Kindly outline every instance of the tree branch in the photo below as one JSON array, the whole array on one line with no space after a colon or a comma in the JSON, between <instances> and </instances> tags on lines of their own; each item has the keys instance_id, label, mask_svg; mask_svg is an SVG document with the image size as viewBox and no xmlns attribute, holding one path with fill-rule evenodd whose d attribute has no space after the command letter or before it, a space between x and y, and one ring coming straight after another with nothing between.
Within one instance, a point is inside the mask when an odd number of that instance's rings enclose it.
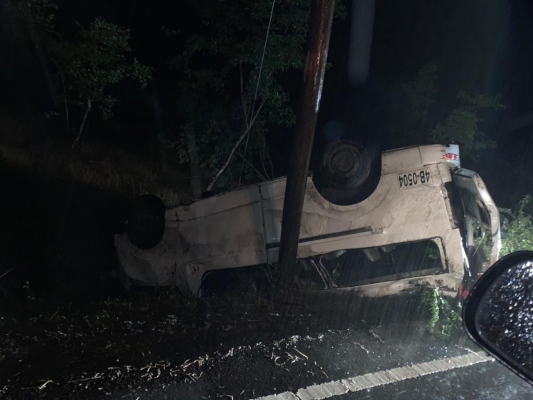
<instances>
[{"instance_id":1,"label":"tree branch","mask_svg":"<svg viewBox=\"0 0 533 400\"><path fill-rule=\"evenodd\" d=\"M72 148L75 148L83 132L83 129L88 115L90 111L92 106L92 102L91 100L87 100L87 102L84 115L82 120L80 126L78 133L72 145Z\"/></svg>"},{"instance_id":2,"label":"tree branch","mask_svg":"<svg viewBox=\"0 0 533 400\"><path fill-rule=\"evenodd\" d=\"M267 177L268 175L268 173L265 166L264 160L264 156L262 152L260 150L259 154L259 158L261 162L261 164L263 171L264 172Z\"/></svg>"},{"instance_id":3,"label":"tree branch","mask_svg":"<svg viewBox=\"0 0 533 400\"><path fill-rule=\"evenodd\" d=\"M265 181L269 180L262 174L247 160L244 157L241 153L237 153L237 154L243 161L245 163L256 173L260 176L259 177Z\"/></svg>"},{"instance_id":4,"label":"tree branch","mask_svg":"<svg viewBox=\"0 0 533 400\"><path fill-rule=\"evenodd\" d=\"M242 67L242 63L243 62L239 63L240 83L241 95L241 99L244 115L245 125L247 129L249 128L248 117L248 113L245 102L244 97L243 80Z\"/></svg>"},{"instance_id":5,"label":"tree branch","mask_svg":"<svg viewBox=\"0 0 533 400\"><path fill-rule=\"evenodd\" d=\"M270 165L272 179L276 178L275 177L274 169L273 167L273 163L268 151L268 149L267 148L266 153L269 163L269 167Z\"/></svg>"},{"instance_id":6,"label":"tree branch","mask_svg":"<svg viewBox=\"0 0 533 400\"><path fill-rule=\"evenodd\" d=\"M64 77L62 69L56 61L51 58L52 61L56 66L59 72L61 80L63 91L63 99L65 111L66 126L67 134L70 133L69 116L69 110L67 100L67 91L64 79Z\"/></svg>"},{"instance_id":7,"label":"tree branch","mask_svg":"<svg viewBox=\"0 0 533 400\"><path fill-rule=\"evenodd\" d=\"M230 162L234 154L241 143L248 134L264 104L265 103L261 103L256 112L253 116L249 124L246 128L242 135L240 136L230 152L228 157L222 166L218 170L212 180L207 187L207 191L210 191L222 173L226 169Z\"/></svg>"}]
</instances>

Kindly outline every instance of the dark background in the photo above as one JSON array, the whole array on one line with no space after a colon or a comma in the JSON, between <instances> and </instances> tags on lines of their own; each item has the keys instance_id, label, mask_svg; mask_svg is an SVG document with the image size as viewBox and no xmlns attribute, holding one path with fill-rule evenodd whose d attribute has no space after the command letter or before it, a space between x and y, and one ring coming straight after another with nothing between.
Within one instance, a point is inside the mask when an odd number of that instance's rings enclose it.
<instances>
[{"instance_id":1,"label":"dark background","mask_svg":"<svg viewBox=\"0 0 533 400\"><path fill-rule=\"evenodd\" d=\"M79 152L71 152L72 136L65 135L63 120L43 117L55 108L47 82L54 72L43 67L36 50L0 33L0 350L0 375L15 398L28 398L20 388L30 388L39 398L45 394L38 388L49 379L62 383L68 376L102 370L102 366L137 363L139 367L173 354L184 359L206 352L222 343L231 346L249 341L286 337L291 330L304 336L311 330L335 329L362 323L354 334L359 342L373 332L364 320L405 321L409 332L393 329L392 347L382 347L381 362L391 359L389 349L401 345L403 350L394 354L412 355L405 342L419 326L408 318L421 303L386 299L380 307L361 308L350 300L343 303L318 299L320 312L309 314L295 302L294 315L276 302L264 302L256 296L232 300L208 299L204 302L185 299L172 289L125 291L119 278L113 236L123 230L130 198L145 192L156 193L171 205L190 198L190 171L170 149L167 154L169 167L165 173L157 166L158 138L162 128L179 136L178 98L186 81L168 66L168 61L183 51L187 33L195 31L203 17L192 0L171 3L154 0L57 0L56 25L63 35L75 37L74 20L86 25L99 16L131 29L134 56L154 69L153 79L145 89L127 80L111 90L119 100L112 121L103 121L97 111L90 115ZM330 120L340 121L347 135L387 150L396 139L387 131L387 103L403 102L398 83L411 81L422 65L433 62L439 66L438 96L429 121L432 125L445 119L456 105L456 93L461 90L499 96L506 109L485 112L480 127L498 146L480 153L477 160L463 158L462 166L480 172L498 206L514 207L524 195L533 193L533 94L533 3L529 0L377 0L368 80L355 86L349 84L347 74L350 22L350 1L343 1L348 8L347 18L334 20L325 82L313 154L316 159L329 135L324 127ZM292 144L294 127L269 126L267 137L277 177L285 174ZM302 71L290 71L279 77L288 91L291 105L295 110L299 100ZM492 374L460 375L482 387ZM180 39L167 37L162 27L179 29L186 34ZM133 329L125 321L148 321L141 330ZM427 331L423 330L421 350L431 347ZM67 398L74 398L67 384L56 388ZM94 398L100 398L100 380L94 380ZM237 320L232 341L226 326ZM117 390L117 382L108 379L106 386ZM494 383L500 385L502 377L496 369ZM138 378L137 385L144 390L145 378ZM425 318L430 308L425 307L418 317ZM153 327L165 326L165 337ZM130 377L121 383L129 386L135 379ZM175 315L180 325L166 321ZM291 376L276 366L285 379ZM260 316L254 323L249 317Z\"/></svg>"},{"instance_id":2,"label":"dark background","mask_svg":"<svg viewBox=\"0 0 533 400\"><path fill-rule=\"evenodd\" d=\"M348 88L346 71L350 18L334 21L329 59L332 65L327 71L321 110L321 123L340 114L350 115L349 126L356 136L378 135L386 148L387 133L380 131L381 106L384 96L393 94L395 82L409 80L424 63L433 62L439 66L441 73L439 84L442 89L436 104L445 110L459 89L499 95L506 109L497 113L491 112L484 116L483 130L498 143L497 149L481 155L478 164L469 166L488 178L487 183L498 203L508 206L524 194L531 192L531 184L528 178L533 172L531 162L532 125L527 119L533 112L531 89L533 82L532 55L533 23L533 5L527 0L505 1L501 0L464 2L457 0L444 2L435 1L407 0L400 4L391 0L377 0L369 78L365 84ZM186 1L171 5L162 2L130 1L58 1L57 27L67 26L73 19L85 24L102 15L107 21L131 27L135 55L143 62L155 68L154 79L147 89L141 90L136 86L124 84L114 89L123 95L115 113L115 121L123 127L121 132L103 132L97 117L93 116L88 121L89 136L117 145L142 147L155 137L154 103L159 107L164 123L172 123L175 94L181 89L177 75L167 68L167 60L180 50L180 43L164 34L162 27L178 27L184 31L195 25L202 16L191 13ZM51 109L51 100L45 81L46 72L41 69L34 53L0 38L0 107L25 116L38 114ZM292 129L275 128L268 138L276 156L277 174L283 174L290 146ZM299 94L300 74L287 75L292 102L296 105Z\"/></svg>"},{"instance_id":3,"label":"dark background","mask_svg":"<svg viewBox=\"0 0 533 400\"><path fill-rule=\"evenodd\" d=\"M527 0L430 1L426 0L376 0L375 18L369 76L365 83L355 86L350 85L347 78L350 2L343 2L348 8L347 18L334 20L328 60L331 64L326 73L314 155L319 152L324 143L323 125L333 119L341 120L351 136L364 140L373 140L386 150L391 139L383 124L385 99L397 96L397 82L410 81L424 63L433 62L440 67L439 90L432 122L444 119L458 91L462 90L500 96L505 110L485 112L481 127L488 137L497 142L497 149L482 151L477 161L463 160L463 166L480 172L498 206L512 207L526 194L532 193L533 80L533 3ZM2 257L3 271L15 265L45 279L51 275L64 276L68 270L79 280L96 279L94 271L109 271L114 266L112 234L121 229L127 197L132 194L102 190L66 177L42 174L30 168L21 169L4 158L0 166L2 181ZM183 43L166 35L162 27L177 28L184 32L195 27L202 18L186 1L170 5L161 1L76 1L58 0L57 28L68 34L74 20L86 25L98 16L131 29L134 54L142 62L155 68L153 79L145 90L127 81L112 90L122 100L116 105L114 121L103 123L97 113L89 117L85 139L108 149L126 149L140 155L152 152L156 145L159 125L172 130L181 122L176 120L176 97L183 82L178 74L168 68L168 60L183 50ZM31 125L41 132L38 141L46 142L46 136L53 136L59 127L42 118L42 114L53 109L53 102L46 82L50 72L43 69L34 50L21 46L2 35L0 39L0 110ZM268 133L267 140L271 148L276 175L284 175L292 144L293 128L275 126ZM282 79L289 91L292 106L296 108L300 94L301 70L284 74ZM173 177L165 184L176 187L182 182ZM144 169L142 160L129 163L133 167ZM189 169L187 164L176 166L186 175Z\"/></svg>"}]
</instances>

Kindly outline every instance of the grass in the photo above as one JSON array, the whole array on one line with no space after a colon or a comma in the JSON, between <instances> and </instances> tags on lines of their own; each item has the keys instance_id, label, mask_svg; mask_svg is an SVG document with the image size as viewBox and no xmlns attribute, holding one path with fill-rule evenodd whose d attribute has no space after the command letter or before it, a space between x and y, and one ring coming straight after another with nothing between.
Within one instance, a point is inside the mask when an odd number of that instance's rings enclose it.
<instances>
[{"instance_id":1,"label":"grass","mask_svg":"<svg viewBox=\"0 0 533 400\"><path fill-rule=\"evenodd\" d=\"M0 159L11 165L31 169L59 179L70 179L78 183L94 186L98 188L129 196L135 196L149 193L157 195L168 205L174 205L192 198L188 166L181 165L170 158L164 171L160 168L160 160L146 149L136 153L123 148L93 141L82 143L79 148L73 151L68 140L52 140L44 135L36 120L34 123L10 116L6 111L0 113Z\"/></svg>"},{"instance_id":2,"label":"grass","mask_svg":"<svg viewBox=\"0 0 533 400\"><path fill-rule=\"evenodd\" d=\"M459 300L454 298L450 298L441 295L439 288L421 287L422 306L428 308L429 312L429 318L425 327L429 333L441 339L446 339L457 333L462 331L462 306Z\"/></svg>"}]
</instances>

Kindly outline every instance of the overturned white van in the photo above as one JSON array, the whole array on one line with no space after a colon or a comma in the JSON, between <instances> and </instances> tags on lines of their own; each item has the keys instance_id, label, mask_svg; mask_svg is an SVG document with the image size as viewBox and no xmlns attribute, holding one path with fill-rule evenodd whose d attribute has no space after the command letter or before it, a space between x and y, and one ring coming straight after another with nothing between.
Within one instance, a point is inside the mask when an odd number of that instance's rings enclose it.
<instances>
[{"instance_id":1,"label":"overturned white van","mask_svg":"<svg viewBox=\"0 0 533 400\"><path fill-rule=\"evenodd\" d=\"M475 172L461 168L458 145L430 145L405 148L384 152L377 156L378 167L364 160L369 157L362 148L345 143L334 146L325 162L348 178L341 182L331 175L327 178L308 177L298 251L300 270L297 283L310 279L317 288L349 287L364 295L376 297L396 294L422 283L440 287L447 294L454 295L496 261L500 247L500 228L499 213L483 181ZM151 286L176 285L187 296L202 296L204 280L211 272L245 267L277 265L286 179L280 178L199 200L191 204L165 208L153 198L145 197L137 209L137 215L127 231L115 236L115 245L125 280L129 284ZM481 247L474 239L474 230L483 227L492 237L491 252L486 259ZM352 183L347 192L351 197L339 196L339 184L345 185L347 180ZM367 193L357 196L363 186ZM331 183L319 187L319 181Z\"/></svg>"}]
</instances>

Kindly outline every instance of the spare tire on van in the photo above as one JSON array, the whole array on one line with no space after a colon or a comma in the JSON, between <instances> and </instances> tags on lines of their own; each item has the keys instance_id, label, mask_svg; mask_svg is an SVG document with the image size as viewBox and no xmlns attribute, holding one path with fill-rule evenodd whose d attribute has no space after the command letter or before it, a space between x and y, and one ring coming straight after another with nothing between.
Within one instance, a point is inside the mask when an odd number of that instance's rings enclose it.
<instances>
[{"instance_id":1,"label":"spare tire on van","mask_svg":"<svg viewBox=\"0 0 533 400\"><path fill-rule=\"evenodd\" d=\"M346 205L353 204L368 196L375 187L373 178L377 176L379 181L380 167L380 157L373 161L367 150L362 146L354 141L344 140L337 140L328 144L325 148L319 163L314 171L313 180L316 187L320 194L327 200L338 205ZM367 195L367 193L370 185L374 186Z\"/></svg>"}]
</instances>

